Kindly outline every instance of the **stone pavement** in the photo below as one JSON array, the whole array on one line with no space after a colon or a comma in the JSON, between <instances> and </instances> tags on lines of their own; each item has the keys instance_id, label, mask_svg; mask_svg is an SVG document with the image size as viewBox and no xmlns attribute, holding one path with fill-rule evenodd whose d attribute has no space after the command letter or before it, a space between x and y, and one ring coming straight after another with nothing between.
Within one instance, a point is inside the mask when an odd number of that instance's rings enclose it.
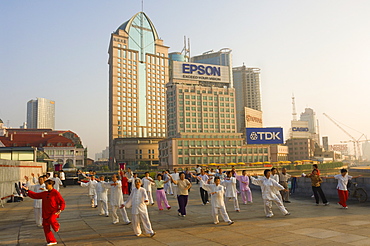
<instances>
[{"instance_id":1,"label":"stone pavement","mask_svg":"<svg viewBox=\"0 0 370 246\"><path fill-rule=\"evenodd\" d=\"M274 204L273 207L275 215L272 219L264 217L261 195L259 190L253 190L254 203L250 205L241 205L241 213L233 211L232 201L226 202L230 218L236 222L230 226L223 222L218 225L213 224L209 205L201 205L198 185L194 184L190 195L186 218L177 216L177 200L172 197L168 197L172 210L158 211L156 206L149 206L149 214L153 228L157 234L152 238L143 235L139 237L133 235L132 225L112 224L112 217L99 217L97 209L89 207L89 200L86 194L88 189L77 186L70 186L60 191L67 203L66 210L62 212L60 219L61 228L59 233L55 233L59 245L92 245L96 246L105 245L210 245L370 245L370 216L368 203L362 204L349 200L349 210L340 209L335 200L331 200L330 206L315 206L312 198L291 198L292 203L285 205L291 214L291 216L283 216ZM43 230L35 225L31 198L26 198L24 202L5 204L5 208L0 208L0 245L45 245ZM127 210L130 218L130 209Z\"/></svg>"}]
</instances>

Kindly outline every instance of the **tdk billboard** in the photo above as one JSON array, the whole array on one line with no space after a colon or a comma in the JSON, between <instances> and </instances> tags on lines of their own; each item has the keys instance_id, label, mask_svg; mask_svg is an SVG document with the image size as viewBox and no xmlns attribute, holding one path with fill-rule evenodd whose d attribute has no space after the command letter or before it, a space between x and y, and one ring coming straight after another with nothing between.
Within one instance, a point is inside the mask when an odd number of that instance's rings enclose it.
<instances>
[{"instance_id":1,"label":"tdk billboard","mask_svg":"<svg viewBox=\"0 0 370 246\"><path fill-rule=\"evenodd\" d=\"M283 129L281 128L246 128L246 138L247 144L283 144Z\"/></svg>"}]
</instances>

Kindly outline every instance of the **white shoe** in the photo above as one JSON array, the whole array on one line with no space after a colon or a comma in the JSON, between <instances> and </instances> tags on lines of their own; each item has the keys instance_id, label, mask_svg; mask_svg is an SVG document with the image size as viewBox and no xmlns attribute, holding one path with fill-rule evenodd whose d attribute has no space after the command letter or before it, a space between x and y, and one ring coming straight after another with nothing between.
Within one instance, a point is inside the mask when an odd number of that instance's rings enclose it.
<instances>
[{"instance_id":1,"label":"white shoe","mask_svg":"<svg viewBox=\"0 0 370 246\"><path fill-rule=\"evenodd\" d=\"M266 215L267 218L269 218L273 217L273 214L269 214L271 215Z\"/></svg>"},{"instance_id":2,"label":"white shoe","mask_svg":"<svg viewBox=\"0 0 370 246\"><path fill-rule=\"evenodd\" d=\"M52 245L56 245L58 243L56 242L51 242L47 244L47 246Z\"/></svg>"},{"instance_id":3,"label":"white shoe","mask_svg":"<svg viewBox=\"0 0 370 246\"><path fill-rule=\"evenodd\" d=\"M234 221L230 221L229 220L228 225L230 225L234 224Z\"/></svg>"},{"instance_id":4,"label":"white shoe","mask_svg":"<svg viewBox=\"0 0 370 246\"><path fill-rule=\"evenodd\" d=\"M284 215L287 216L291 214L289 212Z\"/></svg>"},{"instance_id":5,"label":"white shoe","mask_svg":"<svg viewBox=\"0 0 370 246\"><path fill-rule=\"evenodd\" d=\"M214 222L215 225L219 224L219 222Z\"/></svg>"},{"instance_id":6,"label":"white shoe","mask_svg":"<svg viewBox=\"0 0 370 246\"><path fill-rule=\"evenodd\" d=\"M118 221L114 221L113 224L118 224L120 222Z\"/></svg>"},{"instance_id":7,"label":"white shoe","mask_svg":"<svg viewBox=\"0 0 370 246\"><path fill-rule=\"evenodd\" d=\"M141 234L136 234L137 238L138 237L142 234L140 233Z\"/></svg>"},{"instance_id":8,"label":"white shoe","mask_svg":"<svg viewBox=\"0 0 370 246\"><path fill-rule=\"evenodd\" d=\"M129 221L124 224L127 225L131 224L131 221Z\"/></svg>"}]
</instances>

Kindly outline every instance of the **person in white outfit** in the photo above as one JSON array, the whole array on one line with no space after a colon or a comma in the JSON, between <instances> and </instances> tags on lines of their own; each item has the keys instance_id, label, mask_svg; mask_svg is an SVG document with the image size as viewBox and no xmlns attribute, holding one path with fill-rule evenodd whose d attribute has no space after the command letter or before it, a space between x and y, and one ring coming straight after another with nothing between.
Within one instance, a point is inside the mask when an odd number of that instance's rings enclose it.
<instances>
[{"instance_id":1,"label":"person in white outfit","mask_svg":"<svg viewBox=\"0 0 370 246\"><path fill-rule=\"evenodd\" d=\"M54 177L50 179L53 180L55 183L53 188L57 190L59 192L61 184L62 186L63 184L60 178L59 178L57 173L54 173L53 176Z\"/></svg>"},{"instance_id":2,"label":"person in white outfit","mask_svg":"<svg viewBox=\"0 0 370 246\"><path fill-rule=\"evenodd\" d=\"M150 205L154 205L154 202L152 194L152 186L154 186L154 180L149 176L149 172L145 172L145 177L143 178L142 179L143 188L146 190Z\"/></svg>"},{"instance_id":3,"label":"person in white outfit","mask_svg":"<svg viewBox=\"0 0 370 246\"><path fill-rule=\"evenodd\" d=\"M225 196L226 198L231 199L233 200L234 204L234 208L236 212L240 212L238 200L237 193L236 185L237 181L235 177L232 177L232 173L231 171L227 171L227 177L221 183L226 189Z\"/></svg>"},{"instance_id":4,"label":"person in white outfit","mask_svg":"<svg viewBox=\"0 0 370 246\"><path fill-rule=\"evenodd\" d=\"M279 175L277 168L273 168L275 167L271 168L271 174L270 178L274 180L278 183L280 182ZM279 190L276 190L277 193L276 194L283 203L283 200L281 194Z\"/></svg>"},{"instance_id":5,"label":"person in white outfit","mask_svg":"<svg viewBox=\"0 0 370 246\"><path fill-rule=\"evenodd\" d=\"M214 180L214 184L207 184L203 181L201 177L197 176L200 181L203 189L207 190L211 197L212 213L214 224L219 224L218 214L221 213L221 215L225 222L226 222L230 225L234 223L234 221L230 220L230 219L227 213L224 201L225 187L219 184L221 183L221 182L219 177L215 177Z\"/></svg>"},{"instance_id":6,"label":"person in white outfit","mask_svg":"<svg viewBox=\"0 0 370 246\"><path fill-rule=\"evenodd\" d=\"M173 177L169 174L169 170L167 170L163 172L163 180L166 182L164 186L164 189L167 195L173 195L172 183L171 180L170 176Z\"/></svg>"},{"instance_id":7,"label":"person in white outfit","mask_svg":"<svg viewBox=\"0 0 370 246\"><path fill-rule=\"evenodd\" d=\"M174 168L174 172L171 174L170 174L172 178L172 180L176 180L180 179L179 174L177 171L177 168ZM178 198L177 197L177 184L175 183L170 184L172 185L172 189L174 197Z\"/></svg>"},{"instance_id":8,"label":"person in white outfit","mask_svg":"<svg viewBox=\"0 0 370 246\"><path fill-rule=\"evenodd\" d=\"M136 236L140 236L142 233L140 225L140 221L142 222L145 232L151 236L149 237L154 237L155 233L152 229L147 209L147 205L149 204L147 193L145 189L141 187L141 179L136 179L134 184L135 186L132 191L128 199L121 206L121 208L127 207L130 208L131 206L132 218L132 224L134 232Z\"/></svg>"},{"instance_id":9,"label":"person in white outfit","mask_svg":"<svg viewBox=\"0 0 370 246\"><path fill-rule=\"evenodd\" d=\"M97 206L97 201L96 184L99 183L95 180L95 176L91 176L89 182L85 183L80 181L77 182L83 187L88 187L88 192L91 199L91 206L92 208L96 208Z\"/></svg>"},{"instance_id":10,"label":"person in white outfit","mask_svg":"<svg viewBox=\"0 0 370 246\"><path fill-rule=\"evenodd\" d=\"M291 214L287 211L282 202L277 195L277 190L285 190L285 188L274 180L270 178L271 173L270 169L266 169L265 171L264 169L264 177L260 179L257 179L253 177L250 177L251 180L253 184L261 187L263 201L264 203L264 208L265 214L267 218L271 218L273 216L272 207L272 202L274 202L278 207L283 214L284 215L289 215Z\"/></svg>"},{"instance_id":11,"label":"person in white outfit","mask_svg":"<svg viewBox=\"0 0 370 246\"><path fill-rule=\"evenodd\" d=\"M104 215L107 217L109 217L108 206L108 188L106 188L104 184L106 183L105 180L105 176L101 176L99 177L99 181L96 185L97 199L98 201L99 215Z\"/></svg>"},{"instance_id":12,"label":"person in white outfit","mask_svg":"<svg viewBox=\"0 0 370 246\"><path fill-rule=\"evenodd\" d=\"M64 189L66 186L66 181L65 174L63 170L60 170L59 173L60 180L62 181Z\"/></svg>"},{"instance_id":13,"label":"person in white outfit","mask_svg":"<svg viewBox=\"0 0 370 246\"><path fill-rule=\"evenodd\" d=\"M43 222L42 215L42 199L34 199L34 212L36 225L39 227L42 227L42 220ZM29 179L26 175L25 177L26 181L26 186L32 191L38 193L45 191L47 191L45 187L44 180L45 179L41 176L39 177L38 182L37 184L33 185L30 184Z\"/></svg>"},{"instance_id":14,"label":"person in white outfit","mask_svg":"<svg viewBox=\"0 0 370 246\"><path fill-rule=\"evenodd\" d=\"M129 194L130 194L132 190L135 186L134 183L137 178L138 180L138 176L137 173L133 173L131 177L131 178L128 179L128 183L129 185L128 190L129 188Z\"/></svg>"},{"instance_id":15,"label":"person in white outfit","mask_svg":"<svg viewBox=\"0 0 370 246\"><path fill-rule=\"evenodd\" d=\"M110 189L110 202L112 211L113 223L114 224L120 223L119 222L119 218L117 214L117 210L118 208L123 218L125 224L127 225L131 223L127 215L126 209L124 207L120 208L120 207L123 203L123 196L121 187L122 185L120 179L119 181L117 175L113 175L112 177L112 181L104 184L104 187Z\"/></svg>"}]
</instances>

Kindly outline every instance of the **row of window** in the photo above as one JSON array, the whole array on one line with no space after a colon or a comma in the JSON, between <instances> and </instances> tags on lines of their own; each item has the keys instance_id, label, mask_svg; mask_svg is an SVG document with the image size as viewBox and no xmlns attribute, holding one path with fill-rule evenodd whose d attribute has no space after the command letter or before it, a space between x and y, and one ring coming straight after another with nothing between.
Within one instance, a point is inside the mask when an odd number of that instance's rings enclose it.
<instances>
[{"instance_id":1,"label":"row of window","mask_svg":"<svg viewBox=\"0 0 370 246\"><path fill-rule=\"evenodd\" d=\"M239 149L233 148L223 148L219 149L215 148L201 148L197 149L178 149L178 155L193 155L212 154L256 154L260 153L261 154L268 153L268 149L266 148L258 148L260 149L254 148L255 149L249 148L237 148Z\"/></svg>"},{"instance_id":2,"label":"row of window","mask_svg":"<svg viewBox=\"0 0 370 246\"><path fill-rule=\"evenodd\" d=\"M220 156L222 157L178 157L178 164L200 164L221 163L227 163L248 162L261 162L268 161L268 156L248 156L236 157L234 156L230 157L226 157Z\"/></svg>"}]
</instances>

